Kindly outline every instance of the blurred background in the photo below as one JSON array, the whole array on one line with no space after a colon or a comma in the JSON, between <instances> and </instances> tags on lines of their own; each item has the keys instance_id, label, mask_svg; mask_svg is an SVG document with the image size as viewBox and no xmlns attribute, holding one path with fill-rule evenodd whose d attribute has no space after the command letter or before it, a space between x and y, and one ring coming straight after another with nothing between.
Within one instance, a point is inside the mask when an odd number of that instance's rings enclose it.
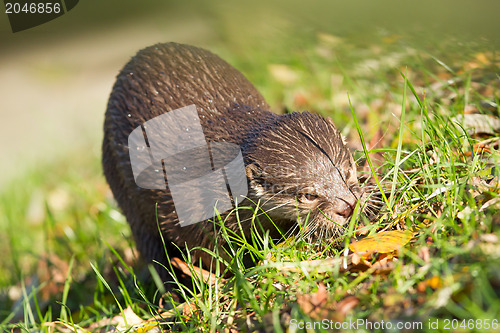
<instances>
[{"instance_id":1,"label":"blurred background","mask_svg":"<svg viewBox=\"0 0 500 333\"><path fill-rule=\"evenodd\" d=\"M117 72L137 50L154 43L172 41L197 45L210 49L237 67L260 88L277 77L286 82L286 74L277 67L269 67L269 62L288 63L319 38L335 44L335 37L346 41L362 50L373 46L373 41L385 38L397 40L399 50L409 47L443 54L450 45L459 48L462 42L490 44L491 49L495 49L500 39L499 2L494 0L466 1L351 1L265 1L240 2L212 1L145 1L104 1L82 1L72 10L61 17L37 27L16 33L11 32L6 14L0 13L0 117L3 125L0 134L0 152L2 159L0 165L0 187L14 183L21 185L25 171L69 155L82 154L95 160L99 158L103 118L108 97ZM276 111L293 107L275 88L262 91ZM342 63L357 64L348 59L341 59Z\"/></svg>"}]
</instances>

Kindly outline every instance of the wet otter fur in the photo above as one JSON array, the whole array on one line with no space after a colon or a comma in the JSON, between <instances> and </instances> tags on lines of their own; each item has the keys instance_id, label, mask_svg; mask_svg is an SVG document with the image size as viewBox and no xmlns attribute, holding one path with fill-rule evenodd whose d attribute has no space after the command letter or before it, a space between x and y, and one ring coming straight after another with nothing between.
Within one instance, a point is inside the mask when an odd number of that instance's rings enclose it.
<instances>
[{"instance_id":1,"label":"wet otter fur","mask_svg":"<svg viewBox=\"0 0 500 333\"><path fill-rule=\"evenodd\" d=\"M308 112L279 115L269 112L269 106L253 85L237 70L214 54L201 48L173 43L153 45L138 52L119 73L110 96L105 117L102 161L105 176L116 199L130 225L138 250L146 260L166 263L166 257L158 226L165 241L167 252L174 251L176 247L201 247L213 249L216 244L223 245L210 220L182 227L179 223L170 191L145 189L135 185L129 154L128 137L134 129L149 120L163 114L192 104L196 106L206 142L226 142L238 145L242 152L248 184L248 197L241 206L258 204L282 231L298 230L297 226L308 219L307 236L317 238L341 235L361 194L354 161L341 135L331 120ZM249 234L251 212L240 212L241 229ZM274 236L279 235L272 223L261 214L259 223ZM233 212L224 224L232 230L239 230L240 226ZM201 257L205 265L209 266L211 257L200 250L197 255Z\"/></svg>"}]
</instances>

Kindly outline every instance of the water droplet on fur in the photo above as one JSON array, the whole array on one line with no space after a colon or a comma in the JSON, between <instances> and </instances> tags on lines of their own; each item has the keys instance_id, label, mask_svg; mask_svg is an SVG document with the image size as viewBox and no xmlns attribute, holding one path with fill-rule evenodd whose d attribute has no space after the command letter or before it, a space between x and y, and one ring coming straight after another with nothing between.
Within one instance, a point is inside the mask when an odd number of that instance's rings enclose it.
<instances>
[{"instance_id":1,"label":"water droplet on fur","mask_svg":"<svg viewBox=\"0 0 500 333\"><path fill-rule=\"evenodd\" d=\"M131 114L129 114L131 113L127 114L127 117L131 118Z\"/></svg>"}]
</instances>

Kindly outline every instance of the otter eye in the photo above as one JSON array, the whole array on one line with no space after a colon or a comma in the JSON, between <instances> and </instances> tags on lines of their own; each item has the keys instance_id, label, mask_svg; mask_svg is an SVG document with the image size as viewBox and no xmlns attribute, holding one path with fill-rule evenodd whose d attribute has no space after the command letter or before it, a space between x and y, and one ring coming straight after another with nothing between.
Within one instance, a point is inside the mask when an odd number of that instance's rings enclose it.
<instances>
[{"instance_id":1,"label":"otter eye","mask_svg":"<svg viewBox=\"0 0 500 333\"><path fill-rule=\"evenodd\" d=\"M307 193L300 193L298 197L298 200L303 203L311 202L316 200L317 198L318 200L318 196L313 194Z\"/></svg>"}]
</instances>

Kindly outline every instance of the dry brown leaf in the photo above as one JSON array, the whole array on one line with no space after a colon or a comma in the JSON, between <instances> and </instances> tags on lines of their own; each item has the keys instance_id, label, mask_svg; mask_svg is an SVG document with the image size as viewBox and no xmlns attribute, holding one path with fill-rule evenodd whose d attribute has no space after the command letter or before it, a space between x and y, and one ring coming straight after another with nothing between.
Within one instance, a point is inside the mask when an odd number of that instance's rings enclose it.
<instances>
[{"instance_id":1,"label":"dry brown leaf","mask_svg":"<svg viewBox=\"0 0 500 333\"><path fill-rule=\"evenodd\" d=\"M468 104L469 105L465 105L464 110L464 114L475 114L479 112L478 108L474 105Z\"/></svg>"},{"instance_id":2,"label":"dry brown leaf","mask_svg":"<svg viewBox=\"0 0 500 333\"><path fill-rule=\"evenodd\" d=\"M186 302L184 304L183 302L182 315L186 318L191 318L193 314L198 308L195 302Z\"/></svg>"},{"instance_id":3,"label":"dry brown leaf","mask_svg":"<svg viewBox=\"0 0 500 333\"><path fill-rule=\"evenodd\" d=\"M418 257L419 257L426 263L430 263L430 254L429 247L425 246L421 247L420 247L418 251Z\"/></svg>"},{"instance_id":4,"label":"dry brown leaf","mask_svg":"<svg viewBox=\"0 0 500 333\"><path fill-rule=\"evenodd\" d=\"M328 312L327 305L328 297L328 293L324 284L319 283L317 292L309 294L297 294L297 303L300 307L304 313L313 318L325 318Z\"/></svg>"},{"instance_id":5,"label":"dry brown leaf","mask_svg":"<svg viewBox=\"0 0 500 333\"><path fill-rule=\"evenodd\" d=\"M193 273L194 274L198 275L197 278L199 278L199 273L203 279L204 282L213 285L216 283L219 278L212 273L202 268L195 268L200 271L199 272L195 272L191 271L189 267L185 262L180 259L176 257L173 257L170 262L171 262L172 266L178 269L188 276L193 277ZM221 278L220 281L223 282L226 280Z\"/></svg>"},{"instance_id":6,"label":"dry brown leaf","mask_svg":"<svg viewBox=\"0 0 500 333\"><path fill-rule=\"evenodd\" d=\"M333 300L331 296L328 292L324 284L320 283L318 286L318 291L311 294L297 294L297 302L303 312L312 318L319 320L327 319L339 322L343 321L345 317L345 313L338 311L338 306L337 302ZM344 306L343 311L349 311L349 302L348 300Z\"/></svg>"},{"instance_id":7,"label":"dry brown leaf","mask_svg":"<svg viewBox=\"0 0 500 333\"><path fill-rule=\"evenodd\" d=\"M311 294L297 294L297 303L305 314L306 314L312 318L319 320L326 319L332 320L338 322L343 322L347 314L360 303L358 298L354 296L348 296L341 301L337 302L332 299L332 295L328 292L324 284L320 283L318 286L318 291Z\"/></svg>"},{"instance_id":8,"label":"dry brown leaf","mask_svg":"<svg viewBox=\"0 0 500 333\"><path fill-rule=\"evenodd\" d=\"M337 312L344 317L356 307L360 302L360 300L355 296L348 296L345 298L337 304Z\"/></svg>"},{"instance_id":9,"label":"dry brown leaf","mask_svg":"<svg viewBox=\"0 0 500 333\"><path fill-rule=\"evenodd\" d=\"M393 262L394 256L390 254L381 254L377 261L372 264L370 266L373 270L373 274L387 274L391 271L392 271L394 267L394 263Z\"/></svg>"},{"instance_id":10,"label":"dry brown leaf","mask_svg":"<svg viewBox=\"0 0 500 333\"><path fill-rule=\"evenodd\" d=\"M38 261L38 274L40 281L45 282L43 286L40 291L41 299L44 300L48 300L58 294L62 293L67 278L69 267L68 263L60 258L54 254L46 254Z\"/></svg>"},{"instance_id":11,"label":"dry brown leaf","mask_svg":"<svg viewBox=\"0 0 500 333\"><path fill-rule=\"evenodd\" d=\"M489 145L481 143L479 143L473 145L473 149L474 153L479 154L488 153L492 153L492 151L490 149Z\"/></svg>"}]
</instances>

